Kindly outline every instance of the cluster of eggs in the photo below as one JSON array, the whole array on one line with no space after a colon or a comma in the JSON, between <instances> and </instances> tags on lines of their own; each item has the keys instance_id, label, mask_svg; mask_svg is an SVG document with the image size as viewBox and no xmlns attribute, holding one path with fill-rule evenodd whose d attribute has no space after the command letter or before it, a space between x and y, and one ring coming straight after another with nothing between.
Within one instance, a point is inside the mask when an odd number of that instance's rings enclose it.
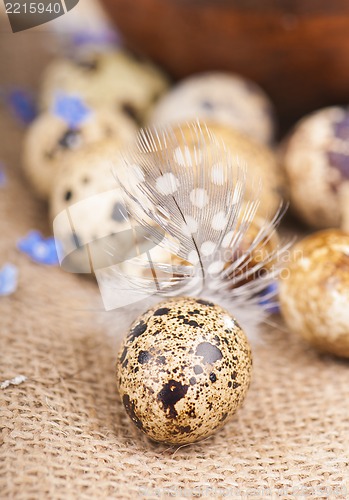
<instances>
[{"instance_id":1,"label":"cluster of eggs","mask_svg":"<svg viewBox=\"0 0 349 500\"><path fill-rule=\"evenodd\" d=\"M349 113L346 107L333 106L316 111L300 120L282 142L279 152L280 161L286 176L290 200L290 207L299 218L310 227L322 230L312 234L296 244L291 254L280 285L280 301L281 311L289 330L299 335L320 350L343 357L349 357L349 195Z\"/></svg>"},{"instance_id":2,"label":"cluster of eggs","mask_svg":"<svg viewBox=\"0 0 349 500\"><path fill-rule=\"evenodd\" d=\"M214 72L192 76L171 87L168 77L149 62L122 49L99 52L85 52L74 60L56 60L47 69L43 79L40 99L41 113L29 128L24 145L23 167L28 180L39 197L49 202L50 218L68 256L67 268L75 272L90 272L122 260L133 253L138 245L130 228L128 208L112 174L112 159L125 149L132 146L140 126L171 126L178 141L183 140L192 153L198 147L189 124L198 120L205 123L214 136L223 141L227 150L247 167L247 179L261 178L263 186L258 213L241 243L241 251L248 247L265 223L277 210L282 198L289 197L291 207L307 223L316 228L336 228L311 235L294 248L280 287L281 311L290 330L300 334L320 349L349 358L349 234L349 212L347 200L349 193L349 115L346 109L337 107L324 109L302 120L274 152L275 126L272 104L262 90L253 83L236 75ZM251 354L247 339L236 320L223 309L205 300L184 297L171 300L151 309L135 322L124 341L118 360L118 386L127 412L134 423L154 440L180 444L204 438L222 425L242 403L250 382L251 370ZM81 99L85 108L82 119L72 123L57 111L56 101L63 96ZM254 251L272 254L279 245L277 234L265 244L261 243ZM159 247L157 253L163 263L172 257ZM246 182L247 199L254 188L253 182ZM257 257L253 254L246 265L253 267ZM118 250L111 258L105 246Z\"/></svg>"},{"instance_id":3,"label":"cluster of eggs","mask_svg":"<svg viewBox=\"0 0 349 500\"><path fill-rule=\"evenodd\" d=\"M238 76L224 73L207 73L189 78L170 88L170 81L162 71L144 58L122 49L110 50L103 51L85 50L72 59L58 59L48 66L43 76L39 102L41 112L28 130L24 144L23 165L24 173L38 196L49 202L50 219L55 223L55 233L63 244L66 268L71 271L89 273L94 270L122 260L123 255L129 255L130 247L135 243L122 194L116 187L112 172L118 153L131 147L140 126L161 126L170 124L177 129L177 139L185 141L190 149L197 148L186 124L199 119L206 123L214 135L222 139L228 149L248 170L248 177L252 179L257 175L263 183L259 216L268 218L274 214L279 206L284 185L275 154L269 146L274 137L274 125L272 105L267 97L258 86ZM78 122L73 110L71 124L65 108L74 107L74 99L80 99L87 110ZM105 250L108 245L119 250L112 258ZM117 234L118 245L114 244L113 234Z\"/></svg>"},{"instance_id":4,"label":"cluster of eggs","mask_svg":"<svg viewBox=\"0 0 349 500\"><path fill-rule=\"evenodd\" d=\"M127 232L130 217L120 188L116 187L112 172L118 166L110 160L123 150L131 147L140 126L160 127L170 125L179 142L183 140L191 153L199 147L191 133L190 123L199 121L205 124L213 135L224 142L226 148L247 170L247 199L254 186L252 181L257 175L263 182L259 212L241 243L241 253L247 249L265 223L278 211L284 187L284 181L273 148L275 126L272 106L268 98L257 85L237 75L216 72L196 75L170 87L169 78L150 62L124 50L118 49L99 52L84 52L72 60L62 59L52 62L43 76L40 98L40 114L29 128L24 143L23 170L36 195L48 202L50 218L54 222L56 234L68 255L67 267L70 271L87 272L119 262L133 251L136 243ZM227 311L205 300L183 297L168 301L150 310L135 322L124 342L118 359L118 386L127 412L135 424L155 440L173 443L188 443L204 438L223 425L242 403L250 382L251 372L251 353L247 338L238 323ZM267 244L262 240L256 251L273 252L280 243L276 234ZM106 244L119 249L118 255L109 260ZM255 267L258 256L253 256L243 265ZM159 247L158 253L163 262L170 257Z\"/></svg>"},{"instance_id":5,"label":"cluster of eggs","mask_svg":"<svg viewBox=\"0 0 349 500\"><path fill-rule=\"evenodd\" d=\"M70 271L90 273L99 268L111 264L105 247L111 245L114 250L118 248L113 235L118 235L118 242L122 241L123 250L127 252L132 242L126 210L121 192L117 188L112 173L112 159L129 144L133 142L137 133L140 121L144 119L148 109L168 87L169 81L162 71L149 62L124 50L107 50L103 51L85 50L72 59L57 59L47 67L43 76L39 102L41 112L28 129L23 148L23 170L35 193L49 203L50 220L55 221L55 232L61 242L65 268ZM113 262L123 258L119 251Z\"/></svg>"}]
</instances>

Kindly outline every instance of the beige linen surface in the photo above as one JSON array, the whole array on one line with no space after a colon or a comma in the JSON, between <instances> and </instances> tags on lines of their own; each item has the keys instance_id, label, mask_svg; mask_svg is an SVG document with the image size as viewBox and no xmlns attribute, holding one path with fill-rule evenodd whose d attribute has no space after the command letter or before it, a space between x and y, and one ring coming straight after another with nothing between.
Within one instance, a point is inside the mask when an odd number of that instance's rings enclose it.
<instances>
[{"instance_id":1,"label":"beige linen surface","mask_svg":"<svg viewBox=\"0 0 349 500\"><path fill-rule=\"evenodd\" d=\"M126 416L115 388L114 367L118 341L127 323L134 319L132 307L128 314L102 311L98 288L92 280L67 274L57 268L39 266L15 250L16 241L34 227L50 235L46 219L46 207L34 199L20 173L20 151L23 128L10 116L3 102L0 112L1 159L6 165L8 185L0 191L0 266L7 261L15 263L20 269L19 289L11 298L0 297L0 382L22 374L28 378L23 384L0 390L0 498L5 499L40 499L174 498L349 498L349 363L318 354L280 328L267 327L262 337L263 341L254 347L254 369L253 382L243 408L219 433L203 442L179 449L152 443L135 429ZM13 35L4 27L1 32L1 82L35 85L40 68L47 59L42 47L52 44L45 34L35 31Z\"/></svg>"}]
</instances>

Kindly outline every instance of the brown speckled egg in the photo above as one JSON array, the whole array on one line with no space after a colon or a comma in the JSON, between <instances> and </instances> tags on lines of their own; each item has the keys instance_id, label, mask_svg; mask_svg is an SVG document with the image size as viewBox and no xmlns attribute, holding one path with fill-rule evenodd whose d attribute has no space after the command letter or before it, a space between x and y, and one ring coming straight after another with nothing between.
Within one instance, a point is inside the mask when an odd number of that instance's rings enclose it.
<instances>
[{"instance_id":1,"label":"brown speckled egg","mask_svg":"<svg viewBox=\"0 0 349 500\"><path fill-rule=\"evenodd\" d=\"M137 129L132 120L120 114L113 113L104 109L91 112L89 116L77 127L71 128L63 119L50 112L43 113L36 118L27 131L24 142L23 153L23 170L29 182L37 195L44 199L48 198L54 185L54 178L62 163L73 158L76 152L83 150L86 146L108 140L113 141L116 147L120 148L133 141L136 135Z\"/></svg>"},{"instance_id":2,"label":"brown speckled egg","mask_svg":"<svg viewBox=\"0 0 349 500\"><path fill-rule=\"evenodd\" d=\"M348 213L349 169L349 112L347 108L335 107L329 107L318 111L302 119L285 141L281 149L281 159L289 184L291 207L310 226L320 228L344 226L344 218L349 218L344 212Z\"/></svg>"},{"instance_id":3,"label":"brown speckled egg","mask_svg":"<svg viewBox=\"0 0 349 500\"><path fill-rule=\"evenodd\" d=\"M326 230L311 235L294 246L291 262L283 274L283 278L280 284L280 303L283 316L290 330L295 333L300 335L320 350L344 357L349 357L349 235L339 230Z\"/></svg>"},{"instance_id":4,"label":"brown speckled egg","mask_svg":"<svg viewBox=\"0 0 349 500\"><path fill-rule=\"evenodd\" d=\"M191 443L209 436L232 416L242 403L250 383L252 362L249 344L243 331L233 317L222 308L204 300L189 298L176 298L159 304L146 312L132 326L121 347L117 365L117 377L120 395L129 416L135 425L155 441L177 444Z\"/></svg>"}]
</instances>

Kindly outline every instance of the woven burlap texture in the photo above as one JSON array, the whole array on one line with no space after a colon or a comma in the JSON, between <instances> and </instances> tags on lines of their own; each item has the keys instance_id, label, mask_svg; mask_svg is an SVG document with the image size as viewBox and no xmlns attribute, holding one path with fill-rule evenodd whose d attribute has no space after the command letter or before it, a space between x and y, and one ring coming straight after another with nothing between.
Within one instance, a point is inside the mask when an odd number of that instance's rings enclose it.
<instances>
[{"instance_id":1,"label":"woven burlap texture","mask_svg":"<svg viewBox=\"0 0 349 500\"><path fill-rule=\"evenodd\" d=\"M92 280L64 273L60 269L36 265L15 249L16 241L34 227L48 235L52 232L47 223L45 205L35 200L20 173L20 151L23 129L11 116L3 103L1 111L1 160L5 163L8 183L0 192L0 265L9 260L18 266L20 273L19 288L13 296L0 298L0 382L22 374L28 378L23 384L0 390L1 433L0 498L19 499L162 498L349 498L349 422L349 363L318 354L281 328L267 327L261 337L262 341L254 347L254 369L253 382L243 407L223 429L206 441L178 449L149 442L129 421L117 395L114 372L117 347L127 323L134 319L132 308L126 315L116 312L103 312L97 286ZM41 53L49 35L38 31L12 35L5 27L1 33L1 42L3 77L10 84L17 83L35 85L40 69L47 57Z\"/></svg>"}]
</instances>

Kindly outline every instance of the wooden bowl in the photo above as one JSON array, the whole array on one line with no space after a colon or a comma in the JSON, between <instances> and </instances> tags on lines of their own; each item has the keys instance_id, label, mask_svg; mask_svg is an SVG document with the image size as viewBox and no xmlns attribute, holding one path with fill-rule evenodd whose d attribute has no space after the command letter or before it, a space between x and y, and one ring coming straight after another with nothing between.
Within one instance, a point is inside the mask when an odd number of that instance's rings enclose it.
<instances>
[{"instance_id":1,"label":"wooden bowl","mask_svg":"<svg viewBox=\"0 0 349 500\"><path fill-rule=\"evenodd\" d=\"M229 70L239 73L256 81L265 89L275 103L282 122L288 124L309 111L325 105L349 102L349 4L348 0L226 0L138 0L134 2L127 0L101 0L130 47L147 55L162 66L177 79L196 72L207 70Z\"/></svg>"}]
</instances>

